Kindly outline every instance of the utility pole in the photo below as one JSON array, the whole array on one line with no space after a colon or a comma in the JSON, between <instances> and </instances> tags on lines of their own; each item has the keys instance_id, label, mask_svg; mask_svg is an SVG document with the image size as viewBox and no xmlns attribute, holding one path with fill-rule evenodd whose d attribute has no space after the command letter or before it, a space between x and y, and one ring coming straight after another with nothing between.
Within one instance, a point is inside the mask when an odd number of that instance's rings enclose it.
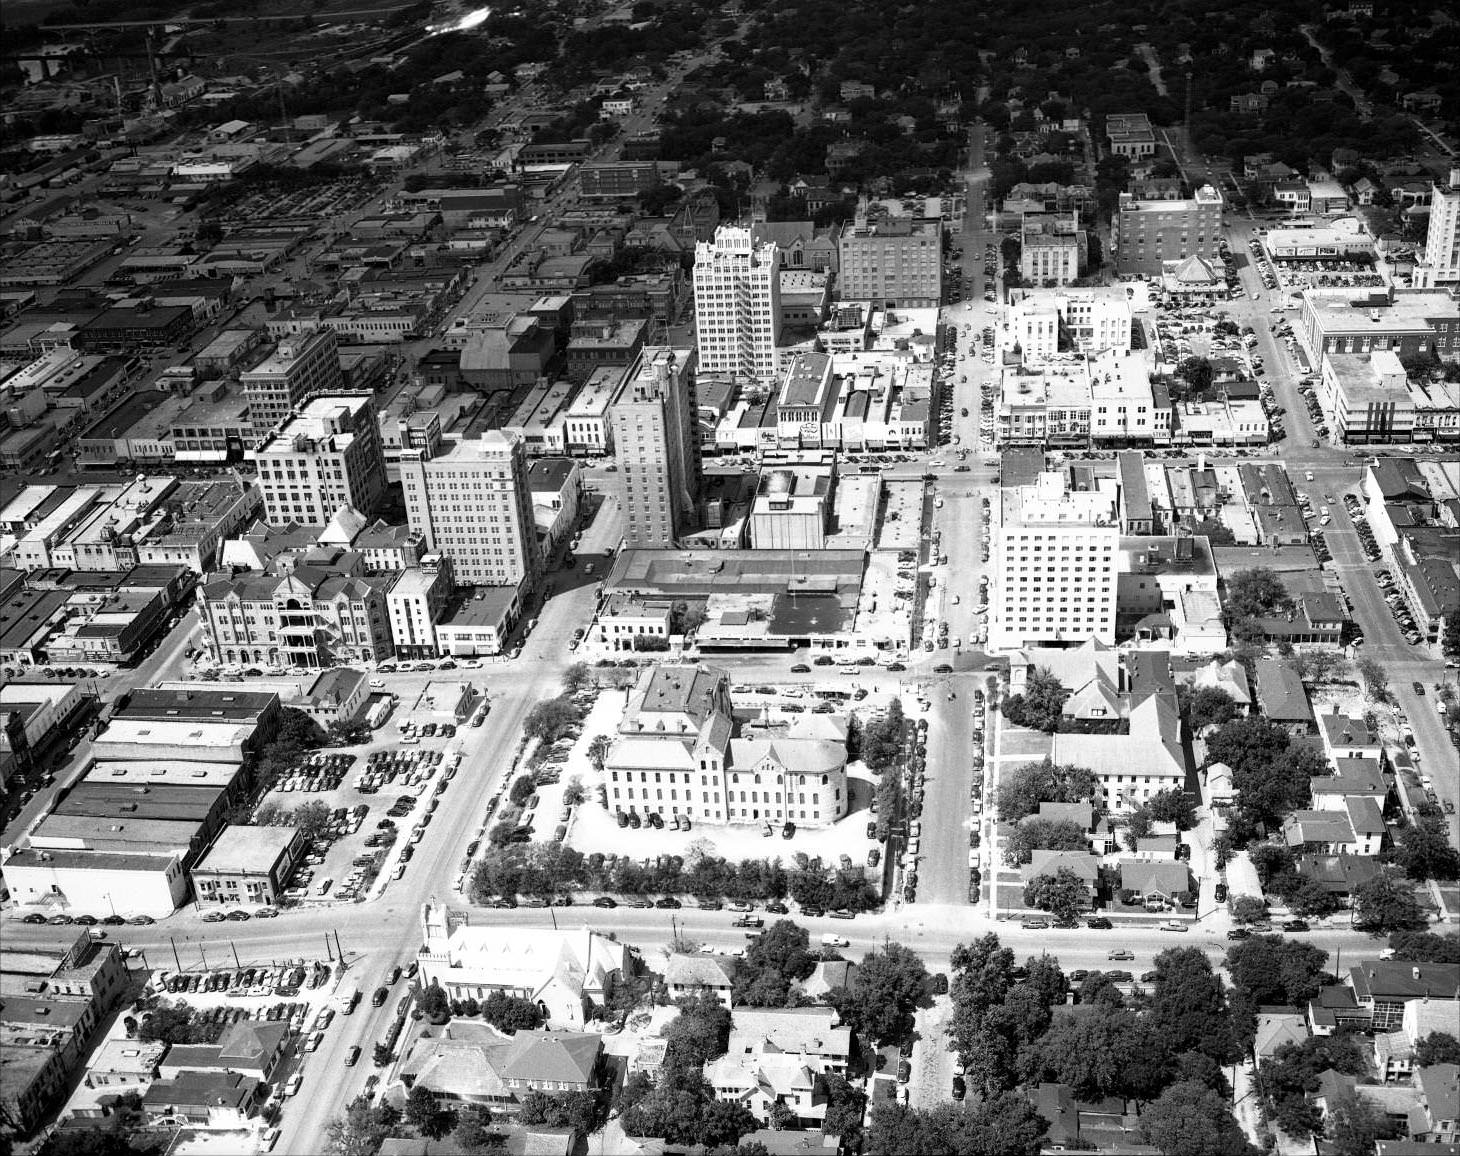
<instances>
[{"instance_id":1,"label":"utility pole","mask_svg":"<svg viewBox=\"0 0 1460 1156\"><path fill-rule=\"evenodd\" d=\"M175 940L172 936L168 936L174 955L175 963L178 973L182 972L183 970Z\"/></svg>"}]
</instances>

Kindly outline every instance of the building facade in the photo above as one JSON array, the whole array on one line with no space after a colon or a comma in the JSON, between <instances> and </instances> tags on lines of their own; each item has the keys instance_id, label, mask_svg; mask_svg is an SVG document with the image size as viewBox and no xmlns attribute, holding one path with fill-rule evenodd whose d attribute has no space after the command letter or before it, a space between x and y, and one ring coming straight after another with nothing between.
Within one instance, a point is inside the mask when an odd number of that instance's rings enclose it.
<instances>
[{"instance_id":1,"label":"building facade","mask_svg":"<svg viewBox=\"0 0 1460 1156\"><path fill-rule=\"evenodd\" d=\"M610 807L625 814L658 815L677 822L680 816L700 822L829 826L845 814L849 802L844 728L825 716L810 716L790 726L736 737L726 671L708 666L661 666L647 669L631 695L604 764Z\"/></svg>"},{"instance_id":2,"label":"building facade","mask_svg":"<svg viewBox=\"0 0 1460 1156\"><path fill-rule=\"evenodd\" d=\"M776 376L782 319L780 296L780 254L774 242L754 243L751 230L723 225L716 229L713 241L697 243L693 273L698 358L701 372L764 380Z\"/></svg>"},{"instance_id":3,"label":"building facade","mask_svg":"<svg viewBox=\"0 0 1460 1156\"><path fill-rule=\"evenodd\" d=\"M696 506L701 483L701 463L697 423L698 405L695 390L696 361L694 352L654 346L645 350L612 408L612 438L620 471L625 540L630 547L673 548L682 536L696 527Z\"/></svg>"},{"instance_id":4,"label":"building facade","mask_svg":"<svg viewBox=\"0 0 1460 1156\"><path fill-rule=\"evenodd\" d=\"M942 226L940 221L886 216L863 207L851 227L842 232L839 245L839 288L842 299L869 300L883 305L907 308L936 308L942 301Z\"/></svg>"},{"instance_id":5,"label":"building facade","mask_svg":"<svg viewBox=\"0 0 1460 1156\"><path fill-rule=\"evenodd\" d=\"M427 548L449 558L456 583L464 585L512 586L535 583L540 567L524 447L520 438L501 431L486 431L478 437L402 451L400 473L410 527L423 535Z\"/></svg>"},{"instance_id":6,"label":"building facade","mask_svg":"<svg viewBox=\"0 0 1460 1156\"><path fill-rule=\"evenodd\" d=\"M1429 221L1423 255L1415 270L1415 284L1423 287L1460 285L1460 166L1452 166L1447 183L1443 185L1436 182L1432 191Z\"/></svg>"},{"instance_id":7,"label":"building facade","mask_svg":"<svg viewBox=\"0 0 1460 1156\"><path fill-rule=\"evenodd\" d=\"M1062 473L1042 473L1034 484L1018 489L1016 505L997 532L990 647L1004 649L1034 645L1081 643L1092 637L1108 645L1114 642L1117 589L1116 559L1119 543L1116 483L1103 479L1095 490L1072 491Z\"/></svg>"},{"instance_id":8,"label":"building facade","mask_svg":"<svg viewBox=\"0 0 1460 1156\"><path fill-rule=\"evenodd\" d=\"M288 418L300 402L313 394L339 391L342 385L337 337L333 329L321 328L285 338L270 356L254 368L240 375L240 382L249 405L249 419L253 438L260 440Z\"/></svg>"},{"instance_id":9,"label":"building facade","mask_svg":"<svg viewBox=\"0 0 1460 1156\"><path fill-rule=\"evenodd\" d=\"M1164 263L1195 255L1217 261L1222 235L1223 197L1215 187L1206 185L1196 190L1192 197L1180 200L1139 200L1127 193L1121 194L1113 226L1113 243L1116 250L1116 267L1119 275L1157 278L1162 274Z\"/></svg>"},{"instance_id":10,"label":"building facade","mask_svg":"<svg viewBox=\"0 0 1460 1156\"><path fill-rule=\"evenodd\" d=\"M393 648L386 605L386 591L395 579L393 575L378 577L345 575L313 566L299 565L287 576L246 574L235 577L220 575L198 586L197 607L203 630L203 644L214 662L224 664L264 664L315 669L341 662L379 662L393 655Z\"/></svg>"},{"instance_id":11,"label":"building facade","mask_svg":"<svg viewBox=\"0 0 1460 1156\"><path fill-rule=\"evenodd\" d=\"M267 521L280 526L292 521L307 525L326 525L343 506L349 506L363 514L373 514L384 495L386 484L385 464L372 397L368 394L325 394L309 399L253 452Z\"/></svg>"}]
</instances>

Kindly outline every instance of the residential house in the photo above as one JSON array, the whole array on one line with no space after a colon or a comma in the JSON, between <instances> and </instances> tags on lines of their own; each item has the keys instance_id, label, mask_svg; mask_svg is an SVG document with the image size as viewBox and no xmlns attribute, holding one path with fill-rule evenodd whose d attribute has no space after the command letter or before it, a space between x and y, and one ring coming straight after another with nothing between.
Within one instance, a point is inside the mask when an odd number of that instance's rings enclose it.
<instances>
[{"instance_id":1,"label":"residential house","mask_svg":"<svg viewBox=\"0 0 1460 1156\"><path fill-rule=\"evenodd\" d=\"M1189 868L1185 862L1174 860L1154 860L1122 859L1119 869L1120 888L1123 893L1130 893L1131 901L1149 906L1162 906L1175 905L1192 897L1192 883Z\"/></svg>"},{"instance_id":2,"label":"residential house","mask_svg":"<svg viewBox=\"0 0 1460 1156\"><path fill-rule=\"evenodd\" d=\"M252 1077L263 1083L271 1083L280 1064L288 1053L291 1036L287 1023L246 1020L228 1026L216 1044L178 1044L170 1048L160 1068L163 1079L177 1078L189 1072L233 1073Z\"/></svg>"},{"instance_id":3,"label":"residential house","mask_svg":"<svg viewBox=\"0 0 1460 1156\"><path fill-rule=\"evenodd\" d=\"M675 952L670 955L665 968L664 979L671 1001L698 995L712 995L728 1009L733 1007L732 996L734 965L732 960L713 954Z\"/></svg>"},{"instance_id":4,"label":"residential house","mask_svg":"<svg viewBox=\"0 0 1460 1156\"><path fill-rule=\"evenodd\" d=\"M187 1071L173 1078L164 1078L153 1083L142 1096L142 1109L152 1124L233 1131L246 1128L267 1094L259 1079L228 1071Z\"/></svg>"},{"instance_id":5,"label":"residential house","mask_svg":"<svg viewBox=\"0 0 1460 1156\"><path fill-rule=\"evenodd\" d=\"M1415 1079L1420 1091L1421 1107L1426 1121L1422 1138L1441 1145L1460 1142L1460 1067L1452 1062L1418 1069Z\"/></svg>"},{"instance_id":6,"label":"residential house","mask_svg":"<svg viewBox=\"0 0 1460 1156\"><path fill-rule=\"evenodd\" d=\"M534 1092L554 1093L593 1092L603 1085L602 1038L598 1034L539 1030L505 1034L487 1024L471 1021L454 1021L440 1028L428 1028L414 1041L401 1064L400 1076L407 1089L424 1086L443 1110L474 1104L495 1111L515 1111L527 1095Z\"/></svg>"},{"instance_id":7,"label":"residential house","mask_svg":"<svg viewBox=\"0 0 1460 1156\"><path fill-rule=\"evenodd\" d=\"M1333 854L1304 853L1297 857L1295 869L1299 875L1318 884L1343 907L1351 906L1353 890L1382 873L1382 866L1371 856L1347 853Z\"/></svg>"},{"instance_id":8,"label":"residential house","mask_svg":"<svg viewBox=\"0 0 1460 1156\"><path fill-rule=\"evenodd\" d=\"M1319 716L1320 730L1324 751L1330 762L1340 759L1367 759L1377 762L1382 756L1382 743L1378 735L1371 730L1363 718L1333 713Z\"/></svg>"},{"instance_id":9,"label":"residential house","mask_svg":"<svg viewBox=\"0 0 1460 1156\"><path fill-rule=\"evenodd\" d=\"M1289 664L1279 659L1259 658L1254 665L1256 684L1256 701L1261 712L1269 721L1281 726L1295 737L1310 734L1314 728L1314 714L1301 678Z\"/></svg>"},{"instance_id":10,"label":"residential house","mask_svg":"<svg viewBox=\"0 0 1460 1156\"><path fill-rule=\"evenodd\" d=\"M1343 985L1352 992L1356 1006L1371 1027L1377 1030L1392 1030L1401 1025L1405 1007L1412 999L1460 998L1460 964L1413 963L1406 961L1365 960L1350 968Z\"/></svg>"},{"instance_id":11,"label":"residential house","mask_svg":"<svg viewBox=\"0 0 1460 1156\"><path fill-rule=\"evenodd\" d=\"M1255 1062L1258 1067L1271 1058L1278 1049L1286 1044L1300 1044L1310 1036L1305 1016L1296 1008L1277 1007L1271 1008L1264 1007L1259 1010L1253 1044Z\"/></svg>"},{"instance_id":12,"label":"residential house","mask_svg":"<svg viewBox=\"0 0 1460 1156\"><path fill-rule=\"evenodd\" d=\"M1374 855L1380 850L1384 835L1384 826L1372 800L1356 799L1354 811L1361 821L1369 817L1368 811L1372 810L1372 818L1377 820L1378 832L1373 831L1374 823L1360 822L1364 829L1360 833L1347 810L1302 810L1292 813L1283 821L1282 834L1288 847L1305 854L1326 855L1333 854Z\"/></svg>"},{"instance_id":13,"label":"residential house","mask_svg":"<svg viewBox=\"0 0 1460 1156\"><path fill-rule=\"evenodd\" d=\"M851 1051L851 1030L837 1025L835 1009L820 1007L777 1010L737 1010L726 1053L706 1065L705 1076L718 1100L739 1103L763 1122L769 1122L774 1104L791 1113L795 1126L816 1127L825 1119L828 1102L826 1073L845 1074Z\"/></svg>"},{"instance_id":14,"label":"residential house","mask_svg":"<svg viewBox=\"0 0 1460 1156\"><path fill-rule=\"evenodd\" d=\"M1393 1031L1374 1033L1373 1040L1375 1071L1384 1082L1408 1078L1413 1075L1416 1048L1423 1039L1435 1033L1454 1034L1460 1029L1460 999L1436 999L1422 998L1409 1001L1404 1007L1400 1026Z\"/></svg>"}]
</instances>

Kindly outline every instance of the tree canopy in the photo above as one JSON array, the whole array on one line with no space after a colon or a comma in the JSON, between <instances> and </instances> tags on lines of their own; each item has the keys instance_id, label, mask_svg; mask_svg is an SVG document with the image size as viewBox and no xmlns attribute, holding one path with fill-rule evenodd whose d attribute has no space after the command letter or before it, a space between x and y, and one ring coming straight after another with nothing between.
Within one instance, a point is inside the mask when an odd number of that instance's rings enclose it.
<instances>
[{"instance_id":1,"label":"tree canopy","mask_svg":"<svg viewBox=\"0 0 1460 1156\"><path fill-rule=\"evenodd\" d=\"M1040 802L1094 802L1098 797L1095 775L1089 769L1068 764L1057 764L1047 758L1041 761L1026 764L1002 775L997 798L1000 818L1006 821L1015 821L1038 812Z\"/></svg>"}]
</instances>

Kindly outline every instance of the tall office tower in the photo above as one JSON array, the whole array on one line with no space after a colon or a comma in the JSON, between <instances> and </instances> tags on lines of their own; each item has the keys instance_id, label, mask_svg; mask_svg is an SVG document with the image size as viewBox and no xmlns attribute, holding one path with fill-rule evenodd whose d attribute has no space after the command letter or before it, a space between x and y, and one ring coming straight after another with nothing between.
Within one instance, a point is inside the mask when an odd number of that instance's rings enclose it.
<instances>
[{"instance_id":1,"label":"tall office tower","mask_svg":"<svg viewBox=\"0 0 1460 1156\"><path fill-rule=\"evenodd\" d=\"M697 243L693 273L699 372L725 374L747 379L769 380L778 373L778 345L781 329L779 250L771 241L756 246L750 229L729 226L717 227L713 241Z\"/></svg>"},{"instance_id":2,"label":"tall office tower","mask_svg":"<svg viewBox=\"0 0 1460 1156\"><path fill-rule=\"evenodd\" d=\"M1415 271L1415 284L1419 287L1433 287L1460 283L1460 164L1451 168L1447 184L1433 184L1429 223L1422 261L1417 264Z\"/></svg>"},{"instance_id":3,"label":"tall office tower","mask_svg":"<svg viewBox=\"0 0 1460 1156\"><path fill-rule=\"evenodd\" d=\"M1009 649L1039 645L1081 644L1092 637L1109 644L1114 642L1117 588L1116 559L1119 541L1118 488L1114 479L1101 479L1093 490L1071 490L1063 473L1046 472L1030 485L1007 491L1005 500L1010 506L997 533L991 649Z\"/></svg>"},{"instance_id":4,"label":"tall office tower","mask_svg":"<svg viewBox=\"0 0 1460 1156\"><path fill-rule=\"evenodd\" d=\"M696 527L696 511L701 482L694 351L646 346L612 409L613 438L622 486L621 499L626 541L630 547L673 548L681 536Z\"/></svg>"},{"instance_id":5,"label":"tall office tower","mask_svg":"<svg viewBox=\"0 0 1460 1156\"><path fill-rule=\"evenodd\" d=\"M307 401L250 455L257 465L266 518L275 525L293 521L308 525L327 524L343 505L350 505L363 514L373 514L386 490L385 464L372 396L368 393L318 395Z\"/></svg>"},{"instance_id":6,"label":"tall office tower","mask_svg":"<svg viewBox=\"0 0 1460 1156\"><path fill-rule=\"evenodd\" d=\"M842 300L870 300L878 304L908 308L933 308L941 304L942 246L942 224L937 220L890 216L884 207L863 202L859 207L852 226L843 231L840 238L838 288Z\"/></svg>"},{"instance_id":7,"label":"tall office tower","mask_svg":"<svg viewBox=\"0 0 1460 1156\"><path fill-rule=\"evenodd\" d=\"M1113 225L1117 272L1121 275L1139 274L1149 277L1160 277L1166 261L1177 261L1193 255L1212 260L1218 259L1222 233L1223 197L1215 187L1205 184L1189 198L1180 200L1138 200L1128 193L1121 194Z\"/></svg>"},{"instance_id":8,"label":"tall office tower","mask_svg":"<svg viewBox=\"0 0 1460 1156\"><path fill-rule=\"evenodd\" d=\"M478 437L438 442L401 451L400 473L410 528L424 536L428 549L447 555L458 584L503 586L536 581L541 566L522 441L515 435L489 430Z\"/></svg>"},{"instance_id":9,"label":"tall office tower","mask_svg":"<svg viewBox=\"0 0 1460 1156\"><path fill-rule=\"evenodd\" d=\"M240 374L240 379L249 407L249 420L254 441L261 440L286 419L300 403L312 394L341 391L343 384L335 331L325 328L282 339L273 353L253 369Z\"/></svg>"}]
</instances>

